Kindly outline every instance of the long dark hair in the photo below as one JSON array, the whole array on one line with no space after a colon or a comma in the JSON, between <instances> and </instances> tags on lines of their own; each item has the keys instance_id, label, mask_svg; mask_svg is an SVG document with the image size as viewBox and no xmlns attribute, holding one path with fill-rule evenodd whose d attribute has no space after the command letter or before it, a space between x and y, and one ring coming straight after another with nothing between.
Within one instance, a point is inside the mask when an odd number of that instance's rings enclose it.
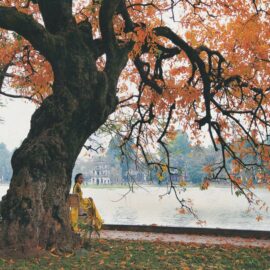
<instances>
[{"instance_id":1,"label":"long dark hair","mask_svg":"<svg viewBox=\"0 0 270 270\"><path fill-rule=\"evenodd\" d=\"M76 173L74 180L75 178L75 184L76 184L80 176L82 176L82 173L78 173L77 175Z\"/></svg>"}]
</instances>

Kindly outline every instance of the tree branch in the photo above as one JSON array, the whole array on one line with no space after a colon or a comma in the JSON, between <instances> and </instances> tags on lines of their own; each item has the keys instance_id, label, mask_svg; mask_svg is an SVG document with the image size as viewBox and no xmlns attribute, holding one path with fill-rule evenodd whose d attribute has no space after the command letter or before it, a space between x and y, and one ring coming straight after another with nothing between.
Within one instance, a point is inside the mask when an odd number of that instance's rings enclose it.
<instances>
[{"instance_id":1,"label":"tree branch","mask_svg":"<svg viewBox=\"0 0 270 270\"><path fill-rule=\"evenodd\" d=\"M106 57L106 64L104 69L108 82L108 95L111 96L111 95L115 96L116 92L116 88L119 76L123 68L125 67L128 60L128 52L132 49L133 43L129 43L122 46L119 45L116 38L113 26L113 17L116 13L120 2L120 0L103 0L100 10L99 17L100 28L104 50Z\"/></svg>"},{"instance_id":2,"label":"tree branch","mask_svg":"<svg viewBox=\"0 0 270 270\"><path fill-rule=\"evenodd\" d=\"M51 33L54 34L60 32L66 31L69 27L75 27L76 24L74 19L72 15L72 0L37 0L45 25L46 29Z\"/></svg>"},{"instance_id":3,"label":"tree branch","mask_svg":"<svg viewBox=\"0 0 270 270\"><path fill-rule=\"evenodd\" d=\"M133 30L135 26L135 25L130 16L127 9L125 2L125 0L121 0L119 5L118 7L118 11L122 16L125 22L125 27L124 31L127 32L133 31Z\"/></svg>"},{"instance_id":4,"label":"tree branch","mask_svg":"<svg viewBox=\"0 0 270 270\"><path fill-rule=\"evenodd\" d=\"M100 10L100 14L99 19L101 35L105 45L105 49L108 56L113 56L118 46L117 45L116 39L113 27L113 16L116 11L118 6L120 2L120 0L103 0L102 3Z\"/></svg>"},{"instance_id":5,"label":"tree branch","mask_svg":"<svg viewBox=\"0 0 270 270\"><path fill-rule=\"evenodd\" d=\"M0 68L0 91L1 91L4 81L5 77L5 73L6 73L10 65L10 63L6 64L2 69L2 71Z\"/></svg>"},{"instance_id":6,"label":"tree branch","mask_svg":"<svg viewBox=\"0 0 270 270\"><path fill-rule=\"evenodd\" d=\"M22 36L30 42L36 50L38 50L46 57L48 57L48 53L50 46L51 42L50 42L52 38L43 26L34 20L32 16L19 12L16 8L12 7L6 7L0 6L0 28L8 30L13 31Z\"/></svg>"},{"instance_id":7,"label":"tree branch","mask_svg":"<svg viewBox=\"0 0 270 270\"><path fill-rule=\"evenodd\" d=\"M4 92L0 90L0 95L7 96L5 97L13 98L26 99L30 101L33 101L38 104L41 104L38 100L34 98L34 94L30 96L22 95L9 94Z\"/></svg>"},{"instance_id":8,"label":"tree branch","mask_svg":"<svg viewBox=\"0 0 270 270\"><path fill-rule=\"evenodd\" d=\"M195 50L190 46L182 39L169 28L167 27L158 27L154 29L156 35L165 37L166 38L170 40L182 50L185 52L189 59L192 65L196 64L200 72L202 81L203 83L203 94L205 102L206 113L205 120L207 120L207 123L210 123L211 119L210 98L210 79L206 70L205 64L201 58L199 56L198 52Z\"/></svg>"}]
</instances>

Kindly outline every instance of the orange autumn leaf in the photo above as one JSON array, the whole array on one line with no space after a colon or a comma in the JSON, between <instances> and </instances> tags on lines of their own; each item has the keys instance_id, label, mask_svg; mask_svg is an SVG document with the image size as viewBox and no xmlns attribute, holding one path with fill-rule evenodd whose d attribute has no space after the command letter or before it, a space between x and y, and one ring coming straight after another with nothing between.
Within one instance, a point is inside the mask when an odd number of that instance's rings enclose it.
<instances>
[{"instance_id":1,"label":"orange autumn leaf","mask_svg":"<svg viewBox=\"0 0 270 270\"><path fill-rule=\"evenodd\" d=\"M182 187L186 187L187 186L187 182L184 180L180 180L179 182L179 186Z\"/></svg>"},{"instance_id":2,"label":"orange autumn leaf","mask_svg":"<svg viewBox=\"0 0 270 270\"><path fill-rule=\"evenodd\" d=\"M207 165L203 167L203 171L208 174L210 174L212 170L212 167L209 165Z\"/></svg>"},{"instance_id":3,"label":"orange autumn leaf","mask_svg":"<svg viewBox=\"0 0 270 270\"><path fill-rule=\"evenodd\" d=\"M182 215L187 214L187 213L186 209L182 208L179 208L178 211L178 213Z\"/></svg>"},{"instance_id":4,"label":"orange autumn leaf","mask_svg":"<svg viewBox=\"0 0 270 270\"><path fill-rule=\"evenodd\" d=\"M207 190L210 184L210 181L208 180L204 180L203 183L202 183L200 188L202 189L200 190Z\"/></svg>"},{"instance_id":5,"label":"orange autumn leaf","mask_svg":"<svg viewBox=\"0 0 270 270\"><path fill-rule=\"evenodd\" d=\"M253 181L253 179L251 178L249 179L248 180L246 186L248 189L251 188L255 188Z\"/></svg>"}]
</instances>

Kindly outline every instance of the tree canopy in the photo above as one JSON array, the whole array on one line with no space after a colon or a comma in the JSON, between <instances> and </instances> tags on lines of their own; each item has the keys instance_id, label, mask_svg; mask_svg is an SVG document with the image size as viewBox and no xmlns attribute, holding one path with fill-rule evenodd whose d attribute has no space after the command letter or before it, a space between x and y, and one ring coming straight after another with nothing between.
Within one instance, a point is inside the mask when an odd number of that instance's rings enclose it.
<instances>
[{"instance_id":1,"label":"tree canopy","mask_svg":"<svg viewBox=\"0 0 270 270\"><path fill-rule=\"evenodd\" d=\"M221 150L222 161L206 168L211 177L228 179L250 200L249 190L252 180L245 182L238 177L240 171L249 170L255 166L259 168L257 176L268 183L270 179L266 172L269 166L269 146L267 142L269 134L269 39L270 5L268 0L246 0L240 1L218 0L178 0L95 0L91 1L53 0L2 0L0 4L0 95L30 99L38 104L39 108L32 118L30 134L13 156L14 179L4 203L2 214L9 225L12 216L21 215L20 219L28 225L35 215L40 218L33 200L33 193L22 194L15 185L32 182L44 201L40 207L58 224L62 217L60 213L67 195L70 182L71 171L79 151L88 137L99 129L104 123L107 128L115 130L122 137L123 145L129 141L134 142L134 150L147 164L169 172L174 169L171 163L167 145L168 139L175 137L175 129L180 127L190 133L193 143L199 143L204 139L200 130L207 131L215 150ZM165 165L153 159L151 153L156 142L162 147L167 157ZM57 187L62 186L64 195L50 201L44 198L55 192L49 186L60 179ZM23 207L13 198L20 198L27 202L25 210L19 211ZM254 155L255 159L244 159L244 155ZM232 167L225 161L233 158ZM19 223L12 223L16 229ZM57 162L52 163L52 155ZM8 91L15 88L15 93ZM67 212L62 215L67 217Z\"/></svg>"}]
</instances>

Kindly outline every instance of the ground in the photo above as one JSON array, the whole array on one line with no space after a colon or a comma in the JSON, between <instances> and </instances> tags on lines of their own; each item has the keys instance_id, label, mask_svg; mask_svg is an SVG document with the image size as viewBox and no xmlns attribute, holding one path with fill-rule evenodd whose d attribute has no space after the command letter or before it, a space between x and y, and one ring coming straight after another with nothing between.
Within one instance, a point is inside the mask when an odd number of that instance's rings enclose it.
<instances>
[{"instance_id":1,"label":"ground","mask_svg":"<svg viewBox=\"0 0 270 270\"><path fill-rule=\"evenodd\" d=\"M226 246L226 245L230 246L241 247L259 247L266 248L270 250L270 240L264 239L258 239L250 237L251 238L235 237L230 237L226 236L226 237L210 235L181 234L167 233L140 232L136 231L128 231L106 230L102 230L100 235L102 239L119 240L131 240L167 242L171 242L191 244L220 245ZM269 267L270 270L270 264Z\"/></svg>"},{"instance_id":2,"label":"ground","mask_svg":"<svg viewBox=\"0 0 270 270\"><path fill-rule=\"evenodd\" d=\"M89 244L82 249L70 254L60 254L54 251L49 252L41 257L21 260L17 259L0 259L0 269L8 270L13 269L23 270L24 269L56 269L60 270L89 269L97 270L114 269L142 270L145 269L153 270L160 269L182 269L186 270L201 269L244 269L259 270L270 269L270 244L268 240L241 239L242 238L219 237L181 236L181 239L174 235L145 233L123 232L115 232L103 231L100 238L95 238L91 239ZM136 238L136 240L126 240Z\"/></svg>"}]
</instances>

